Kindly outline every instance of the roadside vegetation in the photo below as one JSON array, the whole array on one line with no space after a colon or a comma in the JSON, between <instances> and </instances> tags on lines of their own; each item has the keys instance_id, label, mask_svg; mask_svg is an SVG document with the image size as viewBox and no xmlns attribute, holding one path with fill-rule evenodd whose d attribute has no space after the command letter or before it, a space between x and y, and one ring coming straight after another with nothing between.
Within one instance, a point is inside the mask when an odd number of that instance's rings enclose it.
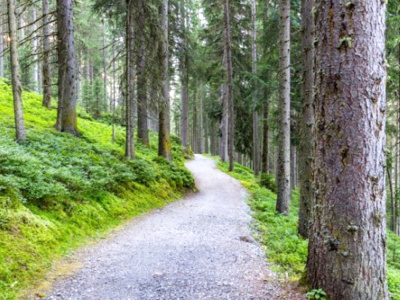
<instances>
[{"instance_id":1,"label":"roadside vegetation","mask_svg":"<svg viewBox=\"0 0 400 300\"><path fill-rule=\"evenodd\" d=\"M111 143L112 129L109 124L92 120L91 116L83 112L79 113L80 138L53 130L56 117L56 109L46 109L41 106L41 95L24 91L23 95L27 133L27 142L18 145L14 140L13 106L11 87L4 81L0 79L0 299L14 299L27 287L44 277L53 262L88 241L88 237L98 237L129 218L139 215L166 204L181 197L182 193L194 188L194 178L184 166L183 151L177 138L173 138L173 163L157 156L157 136L151 133L151 146L148 148L138 143L136 147L136 160L128 160L124 158L125 135L123 128L117 127L115 143Z\"/></svg>"}]
</instances>

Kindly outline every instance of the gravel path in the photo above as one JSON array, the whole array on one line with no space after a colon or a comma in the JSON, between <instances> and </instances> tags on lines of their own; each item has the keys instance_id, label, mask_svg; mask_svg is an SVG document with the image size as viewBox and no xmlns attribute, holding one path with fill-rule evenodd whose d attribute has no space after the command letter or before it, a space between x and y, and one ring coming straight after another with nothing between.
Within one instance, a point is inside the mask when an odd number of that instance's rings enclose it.
<instances>
[{"instance_id":1,"label":"gravel path","mask_svg":"<svg viewBox=\"0 0 400 300\"><path fill-rule=\"evenodd\" d=\"M249 209L245 202L246 192L237 181L217 169L212 160L201 156L196 156L195 160L188 162L187 166L194 174L199 192L186 198L131 222L123 229L97 245L88 247L78 254L83 266L76 274L57 284L46 299L66 299L167 300L192 300L203 299L216 300L229 299L233 300L290 299L298 299L290 297L276 285L273 275L269 270L260 246L251 239Z\"/></svg>"}]
</instances>

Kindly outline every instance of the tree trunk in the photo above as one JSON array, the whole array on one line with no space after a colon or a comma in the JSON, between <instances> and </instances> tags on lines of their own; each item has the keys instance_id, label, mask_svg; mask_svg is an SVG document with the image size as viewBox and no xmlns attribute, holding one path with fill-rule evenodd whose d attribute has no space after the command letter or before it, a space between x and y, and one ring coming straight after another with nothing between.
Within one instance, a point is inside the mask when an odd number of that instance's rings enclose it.
<instances>
[{"instance_id":1,"label":"tree trunk","mask_svg":"<svg viewBox=\"0 0 400 300\"><path fill-rule=\"evenodd\" d=\"M204 92L204 87L202 86L200 87L199 104L199 119L200 123L199 134L199 153L201 154L205 153L205 142L204 144L205 136L204 127L203 104Z\"/></svg>"},{"instance_id":2,"label":"tree trunk","mask_svg":"<svg viewBox=\"0 0 400 300\"><path fill-rule=\"evenodd\" d=\"M75 53L73 31L74 31L73 22L73 0L57 0L57 8L58 54L59 76L58 81L59 95L59 104L56 128L60 131L69 133L78 136L76 105L77 104L76 93L76 87L75 82L76 78L75 69Z\"/></svg>"},{"instance_id":3,"label":"tree trunk","mask_svg":"<svg viewBox=\"0 0 400 300\"><path fill-rule=\"evenodd\" d=\"M302 20L303 74L302 91L302 115L300 119L300 136L299 155L301 159L299 160L300 182L300 203L299 214L298 233L307 239L311 218L311 202L313 195L312 184L313 178L312 171L314 138L313 135L314 113L313 109L314 95L314 40L315 32L314 15L313 11L315 4L315 0L302 0L301 16Z\"/></svg>"},{"instance_id":4,"label":"tree trunk","mask_svg":"<svg viewBox=\"0 0 400 300\"><path fill-rule=\"evenodd\" d=\"M10 41L11 70L12 80L12 85L14 108L14 113L16 133L16 140L19 144L26 140L26 131L24 121L23 107L22 100L22 87L20 79L20 69L18 53L17 25L15 0L7 0L8 14L8 21Z\"/></svg>"},{"instance_id":5,"label":"tree trunk","mask_svg":"<svg viewBox=\"0 0 400 300\"><path fill-rule=\"evenodd\" d=\"M251 5L252 27L252 39L251 43L252 47L252 71L254 79L253 80L252 100L253 102L253 149L254 171L254 175L257 176L259 175L259 159L260 155L259 152L260 148L259 141L259 122L258 109L257 88L256 90L257 84L255 78L257 74L257 37L256 16L257 18L256 11L256 0L251 0Z\"/></svg>"},{"instance_id":6,"label":"tree trunk","mask_svg":"<svg viewBox=\"0 0 400 300\"><path fill-rule=\"evenodd\" d=\"M188 139L188 132L189 128L188 117L188 109L189 105L188 100L189 102L188 95L188 82L189 84L188 69L189 59L187 51L188 43L187 43L186 20L185 1L181 0L182 27L183 41L182 49L181 70L181 133L182 145L185 149L185 151L188 151L189 142Z\"/></svg>"},{"instance_id":7,"label":"tree trunk","mask_svg":"<svg viewBox=\"0 0 400 300\"><path fill-rule=\"evenodd\" d=\"M315 157L314 178L315 196L312 207L312 226L310 232L309 253L307 265L307 274L312 288L321 288L326 292L331 300L340 300L389 299L386 281L386 233L385 210L385 116L386 78L385 55L385 22L386 4L379 0L362 1L350 3L346 0L321 0L316 10L316 71L315 80L316 86L314 102L315 110Z\"/></svg>"},{"instance_id":8,"label":"tree trunk","mask_svg":"<svg viewBox=\"0 0 400 300\"><path fill-rule=\"evenodd\" d=\"M37 17L37 11L35 6L33 4L32 9L32 22L34 22L32 26L33 35L32 37L33 67L33 83L34 91L39 92L39 83L40 85L39 78L39 69L38 54L37 54L39 49L38 45L39 43L38 38L36 21Z\"/></svg>"},{"instance_id":9,"label":"tree trunk","mask_svg":"<svg viewBox=\"0 0 400 300\"><path fill-rule=\"evenodd\" d=\"M222 116L220 128L221 132L220 152L221 160L222 162L226 162L228 158L228 128L229 110L229 106L227 96L227 87L224 83L221 88L222 110ZM223 64L226 65L226 62Z\"/></svg>"},{"instance_id":10,"label":"tree trunk","mask_svg":"<svg viewBox=\"0 0 400 300\"><path fill-rule=\"evenodd\" d=\"M269 173L269 99L268 88L264 86L263 91L264 100L263 103L263 118L262 122L263 128L263 139L261 172L265 174ZM265 2L263 14L263 30L266 31L268 30L268 9L270 0L266 0ZM268 72L264 70L264 78L265 82L268 82ZM264 49L263 53L265 57L268 53L266 49Z\"/></svg>"},{"instance_id":11,"label":"tree trunk","mask_svg":"<svg viewBox=\"0 0 400 300\"><path fill-rule=\"evenodd\" d=\"M134 113L135 91L134 87L135 71L134 46L134 24L135 20L134 15L134 0L127 0L127 7L126 30L126 102L126 139L125 156L130 159L135 159L134 138Z\"/></svg>"},{"instance_id":12,"label":"tree trunk","mask_svg":"<svg viewBox=\"0 0 400 300\"><path fill-rule=\"evenodd\" d=\"M165 157L168 161L172 160L171 146L170 135L170 115L169 111L170 107L169 98L169 51L168 18L168 0L163 0L163 4L160 8L161 17L162 19L163 39L161 42L160 56L161 60L161 68L163 75L163 83L162 100L160 104L159 119L159 150L158 152L159 156Z\"/></svg>"},{"instance_id":13,"label":"tree trunk","mask_svg":"<svg viewBox=\"0 0 400 300\"><path fill-rule=\"evenodd\" d=\"M43 60L42 64L43 82L43 96L42 105L47 108L51 108L51 79L50 58L51 48L50 41L49 18L48 16L49 12L49 0L42 0L43 25Z\"/></svg>"},{"instance_id":14,"label":"tree trunk","mask_svg":"<svg viewBox=\"0 0 400 300\"><path fill-rule=\"evenodd\" d=\"M146 48L145 25L146 27L145 13L143 9L140 9L138 20L138 31L140 44L138 62L137 90L138 94L138 140L144 145L148 147L150 146L148 127L148 115L147 108L148 110L147 89L147 65ZM145 5L143 0L140 0L138 4L139 8L141 8Z\"/></svg>"},{"instance_id":15,"label":"tree trunk","mask_svg":"<svg viewBox=\"0 0 400 300\"><path fill-rule=\"evenodd\" d=\"M277 200L276 211L284 215L288 215L291 195L290 190L290 0L280 0L279 9L280 7L280 26L279 65L279 111L280 115L279 122L278 149L277 178Z\"/></svg>"},{"instance_id":16,"label":"tree trunk","mask_svg":"<svg viewBox=\"0 0 400 300\"><path fill-rule=\"evenodd\" d=\"M0 17L0 77L3 78L4 78L4 57L3 53L4 49L3 38L3 19L1 15ZM1 1L0 4L2 4Z\"/></svg>"},{"instance_id":17,"label":"tree trunk","mask_svg":"<svg viewBox=\"0 0 400 300\"><path fill-rule=\"evenodd\" d=\"M228 104L228 146L229 168L229 172L233 171L234 167L234 159L233 155L234 149L234 134L235 136L234 127L234 107L233 84L233 73L232 60L231 39L230 16L230 0L225 0L224 5L224 14L225 36L226 62L227 70L227 78L226 82L227 94L226 96Z\"/></svg>"}]
</instances>

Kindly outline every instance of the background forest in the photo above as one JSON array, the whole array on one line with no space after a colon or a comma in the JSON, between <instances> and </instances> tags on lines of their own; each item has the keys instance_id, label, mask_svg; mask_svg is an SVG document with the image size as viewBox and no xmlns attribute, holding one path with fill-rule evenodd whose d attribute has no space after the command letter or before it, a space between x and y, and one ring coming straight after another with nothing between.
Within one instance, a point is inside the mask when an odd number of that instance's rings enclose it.
<instances>
[{"instance_id":1,"label":"background forest","mask_svg":"<svg viewBox=\"0 0 400 300\"><path fill-rule=\"evenodd\" d=\"M93 236L123 220L178 198L183 192L194 188L194 180L182 163L196 153L221 157L220 168L238 178L252 193L251 201L268 257L287 278L299 280L306 265L308 228L310 209L308 202L312 191L310 154L313 147L311 125L314 121L309 100L306 76L312 72L313 57L307 55L308 45L314 44L313 1L240 0L236 1L208 0L138 0L132 1L72 0L0 0L0 148L0 290L6 291L3 298L11 300L43 273L54 259L82 243L85 236ZM387 91L387 117L386 176L388 243L387 261L389 289L393 299L400 299L400 6L398 0L389 0L387 11L386 47L388 68ZM288 55L282 56L279 49L282 39L287 40ZM282 3L286 3L287 27L282 26ZM282 185L290 173L290 187Z\"/></svg>"}]
</instances>

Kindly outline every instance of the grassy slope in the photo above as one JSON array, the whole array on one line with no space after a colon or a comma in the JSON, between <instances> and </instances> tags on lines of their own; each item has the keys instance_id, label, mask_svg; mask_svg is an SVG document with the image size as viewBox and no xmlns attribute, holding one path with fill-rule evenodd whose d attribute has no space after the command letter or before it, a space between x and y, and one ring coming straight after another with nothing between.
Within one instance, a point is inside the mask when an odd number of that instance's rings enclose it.
<instances>
[{"instance_id":1,"label":"grassy slope","mask_svg":"<svg viewBox=\"0 0 400 300\"><path fill-rule=\"evenodd\" d=\"M155 146L149 149L137 144L137 161L126 161L123 157L124 131L118 127L116 143L111 144L111 129L108 125L93 121L88 117L78 119L82 139L56 132L53 128L56 116L56 110L48 110L41 107L41 97L36 94L24 92L23 96L28 140L23 146L14 143L13 113L11 90L0 78L0 299L14 299L26 288L43 277L53 261L85 242L86 238L96 236L129 218L163 205L179 197L184 190L193 188L194 181L190 173L184 168L182 150L175 139L174 144L174 164L157 157ZM156 145L156 136L152 136L152 145Z\"/></svg>"},{"instance_id":2,"label":"grassy slope","mask_svg":"<svg viewBox=\"0 0 400 300\"><path fill-rule=\"evenodd\" d=\"M287 217L283 217L275 212L276 204L276 194L265 188L261 187L255 179L252 170L236 163L234 172L228 172L228 164L219 162L218 167L223 171L240 181L251 193L251 197L249 203L254 212L254 217L257 221L257 228L261 233L263 245L269 260L278 272L285 275L294 280L299 280L304 272L307 254L308 242L299 237L297 233L298 212L299 208L299 196L297 191L293 192L293 196L290 215ZM400 300L400 238L389 232L388 235L388 250L387 257L389 290L392 294L392 299Z\"/></svg>"}]
</instances>

